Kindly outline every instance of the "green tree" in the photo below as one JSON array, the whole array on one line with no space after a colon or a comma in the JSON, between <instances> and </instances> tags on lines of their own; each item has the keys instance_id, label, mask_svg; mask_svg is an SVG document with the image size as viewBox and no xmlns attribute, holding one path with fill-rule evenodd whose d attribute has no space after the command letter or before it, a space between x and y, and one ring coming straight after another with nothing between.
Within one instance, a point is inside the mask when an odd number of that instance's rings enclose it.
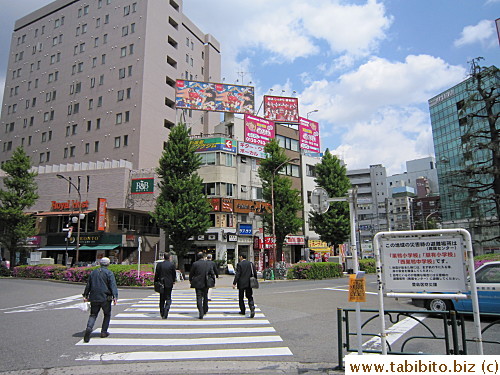
<instances>
[{"instance_id":1,"label":"green tree","mask_svg":"<svg viewBox=\"0 0 500 375\"><path fill-rule=\"evenodd\" d=\"M180 270L184 271L184 257L190 249L190 238L204 233L211 225L209 214L212 208L203 191L203 181L196 171L201 164L199 155L195 153L195 147L189 139L190 132L184 123L178 123L170 132L168 141L159 162L159 166L156 171L160 180L159 184L160 192L152 215L160 227L165 230L167 242L166 252L172 246L175 253L178 257Z\"/></svg>"},{"instance_id":2,"label":"green tree","mask_svg":"<svg viewBox=\"0 0 500 375\"><path fill-rule=\"evenodd\" d=\"M300 193L298 190L292 188L292 183L291 179L285 176L279 175L279 173L286 165L290 160L285 154L284 149L281 149L277 141L274 139L265 145L264 150L269 156L261 161L258 173L262 181L263 189L263 196L266 201L272 205L274 199L274 207L263 215L264 226L267 233L273 233L272 223L273 211L274 215L276 242L276 258L281 261L283 245L286 235L297 232L302 228L303 220L298 216L298 212L302 210L302 203Z\"/></svg>"},{"instance_id":3,"label":"green tree","mask_svg":"<svg viewBox=\"0 0 500 375\"><path fill-rule=\"evenodd\" d=\"M477 221L476 225L483 228L488 227L495 230L489 231L493 238L485 238L486 241L500 239L500 235L498 230L500 215L500 131L499 127L500 107L500 70L494 66L488 67L483 67L478 64L483 59L479 57L470 61L470 76L467 82L468 97L458 104L461 106L459 114L462 133L461 138L464 151L462 164L458 174L455 186L465 189L469 203L472 217Z\"/></svg>"},{"instance_id":4,"label":"green tree","mask_svg":"<svg viewBox=\"0 0 500 375\"><path fill-rule=\"evenodd\" d=\"M326 242L331 245L344 243L349 237L350 231L350 215L348 202L330 202L330 206L327 212L323 214L312 212L309 215L310 228L320 235L321 240ZM318 186L326 190L330 198L337 197L346 197L351 184L346 174L346 168L341 164L340 160L327 149L320 163L315 166L315 172L316 176L315 181Z\"/></svg>"},{"instance_id":5,"label":"green tree","mask_svg":"<svg viewBox=\"0 0 500 375\"><path fill-rule=\"evenodd\" d=\"M38 198L37 189L37 185L35 180L36 172L30 172L31 166L31 161L22 147L18 147L13 153L12 158L4 163L1 168L7 174L3 180L4 189L0 189L0 243L9 251L11 268L16 265L16 251L21 253L21 263L26 259L25 246L26 239L36 234L35 219L32 215L26 215L25 210L33 206Z\"/></svg>"}]
</instances>

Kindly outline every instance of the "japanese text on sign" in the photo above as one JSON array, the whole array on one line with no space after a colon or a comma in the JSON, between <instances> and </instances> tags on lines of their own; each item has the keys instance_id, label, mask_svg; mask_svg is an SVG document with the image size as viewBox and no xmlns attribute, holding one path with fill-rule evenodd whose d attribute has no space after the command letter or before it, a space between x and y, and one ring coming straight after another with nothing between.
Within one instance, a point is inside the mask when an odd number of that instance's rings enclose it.
<instances>
[{"instance_id":1,"label":"japanese text on sign","mask_svg":"<svg viewBox=\"0 0 500 375\"><path fill-rule=\"evenodd\" d=\"M383 269L383 279L386 291L395 292L466 292L466 272L464 262L464 253L461 238L439 237L430 237L421 239L382 239L381 258Z\"/></svg>"}]
</instances>

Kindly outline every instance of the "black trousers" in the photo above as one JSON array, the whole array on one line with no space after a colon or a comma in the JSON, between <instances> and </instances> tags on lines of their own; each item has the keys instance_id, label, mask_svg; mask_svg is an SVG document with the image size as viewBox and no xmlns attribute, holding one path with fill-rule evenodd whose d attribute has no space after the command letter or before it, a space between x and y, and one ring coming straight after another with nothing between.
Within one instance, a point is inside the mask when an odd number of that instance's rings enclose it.
<instances>
[{"instance_id":1,"label":"black trousers","mask_svg":"<svg viewBox=\"0 0 500 375\"><path fill-rule=\"evenodd\" d=\"M208 311L208 288L195 288L196 292L197 306L199 313L200 316L205 315Z\"/></svg>"},{"instance_id":2,"label":"black trousers","mask_svg":"<svg viewBox=\"0 0 500 375\"><path fill-rule=\"evenodd\" d=\"M169 311L172 301L171 295L172 293L172 288L166 288L165 286L163 293L160 293L160 299L159 303L160 315L163 317L165 313Z\"/></svg>"},{"instance_id":3,"label":"black trousers","mask_svg":"<svg viewBox=\"0 0 500 375\"><path fill-rule=\"evenodd\" d=\"M251 288L242 288L244 289L239 289L239 304L240 310L241 312L245 312L245 307L244 297L245 295L248 300L248 305L251 311L255 309L254 304L253 293L253 289Z\"/></svg>"},{"instance_id":4,"label":"black trousers","mask_svg":"<svg viewBox=\"0 0 500 375\"><path fill-rule=\"evenodd\" d=\"M104 316L102 325L101 332L107 332L109 326L111 315L111 301L106 301L102 302L90 302L90 315L87 324L87 330L92 331L98 315L100 309L102 309Z\"/></svg>"}]
</instances>

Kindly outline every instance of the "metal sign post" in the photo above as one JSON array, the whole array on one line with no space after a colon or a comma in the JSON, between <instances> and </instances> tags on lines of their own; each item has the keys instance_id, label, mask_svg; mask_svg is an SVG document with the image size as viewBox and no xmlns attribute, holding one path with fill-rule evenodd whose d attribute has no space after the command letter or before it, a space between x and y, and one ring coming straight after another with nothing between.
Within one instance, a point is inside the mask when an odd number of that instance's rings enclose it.
<instances>
[{"instance_id":1,"label":"metal sign post","mask_svg":"<svg viewBox=\"0 0 500 375\"><path fill-rule=\"evenodd\" d=\"M453 229L381 232L377 233L374 238L374 243L379 293L379 306L381 321L382 354L387 354L383 298L384 294L389 297L410 297L424 299L435 298L437 291L441 299L463 299L467 298L467 268L470 288L479 355L483 355L482 337L474 265L471 236L465 229ZM467 262L466 268L465 254Z\"/></svg>"},{"instance_id":2,"label":"metal sign post","mask_svg":"<svg viewBox=\"0 0 500 375\"><path fill-rule=\"evenodd\" d=\"M314 189L311 196L311 205L314 210L322 214L328 211L329 207L329 202L349 202L351 235L351 251L353 263L353 271L356 276L359 272L358 251L357 252L356 230L356 216L357 194L357 187L348 190L348 197L337 197L329 198L325 189L319 188ZM362 344L361 313L360 302L355 302L357 336L358 356L363 354Z\"/></svg>"},{"instance_id":3,"label":"metal sign post","mask_svg":"<svg viewBox=\"0 0 500 375\"><path fill-rule=\"evenodd\" d=\"M140 275L140 271L141 257L142 237L140 235L138 238L138 265L137 276L139 279Z\"/></svg>"}]
</instances>

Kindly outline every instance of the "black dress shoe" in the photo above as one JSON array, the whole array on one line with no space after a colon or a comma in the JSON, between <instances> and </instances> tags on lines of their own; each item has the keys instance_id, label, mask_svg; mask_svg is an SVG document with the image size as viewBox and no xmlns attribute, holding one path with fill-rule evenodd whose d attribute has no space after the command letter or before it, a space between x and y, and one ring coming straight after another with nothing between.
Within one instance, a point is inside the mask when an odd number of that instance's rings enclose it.
<instances>
[{"instance_id":1,"label":"black dress shoe","mask_svg":"<svg viewBox=\"0 0 500 375\"><path fill-rule=\"evenodd\" d=\"M245 312L243 311L239 311L238 314L243 315L245 315Z\"/></svg>"},{"instance_id":2,"label":"black dress shoe","mask_svg":"<svg viewBox=\"0 0 500 375\"><path fill-rule=\"evenodd\" d=\"M202 314L200 315L199 315L198 319L203 319L204 315Z\"/></svg>"},{"instance_id":3,"label":"black dress shoe","mask_svg":"<svg viewBox=\"0 0 500 375\"><path fill-rule=\"evenodd\" d=\"M162 316L163 319L167 319L168 317L168 313L170 312L166 311Z\"/></svg>"},{"instance_id":4,"label":"black dress shoe","mask_svg":"<svg viewBox=\"0 0 500 375\"><path fill-rule=\"evenodd\" d=\"M85 343L88 343L90 340L91 330L86 330L84 334L84 339L83 339Z\"/></svg>"},{"instance_id":5,"label":"black dress shoe","mask_svg":"<svg viewBox=\"0 0 500 375\"><path fill-rule=\"evenodd\" d=\"M250 318L254 318L255 314L255 310L253 309L251 309Z\"/></svg>"},{"instance_id":6,"label":"black dress shoe","mask_svg":"<svg viewBox=\"0 0 500 375\"><path fill-rule=\"evenodd\" d=\"M101 338L105 338L109 336L109 333L107 332L101 332L100 336Z\"/></svg>"}]
</instances>

